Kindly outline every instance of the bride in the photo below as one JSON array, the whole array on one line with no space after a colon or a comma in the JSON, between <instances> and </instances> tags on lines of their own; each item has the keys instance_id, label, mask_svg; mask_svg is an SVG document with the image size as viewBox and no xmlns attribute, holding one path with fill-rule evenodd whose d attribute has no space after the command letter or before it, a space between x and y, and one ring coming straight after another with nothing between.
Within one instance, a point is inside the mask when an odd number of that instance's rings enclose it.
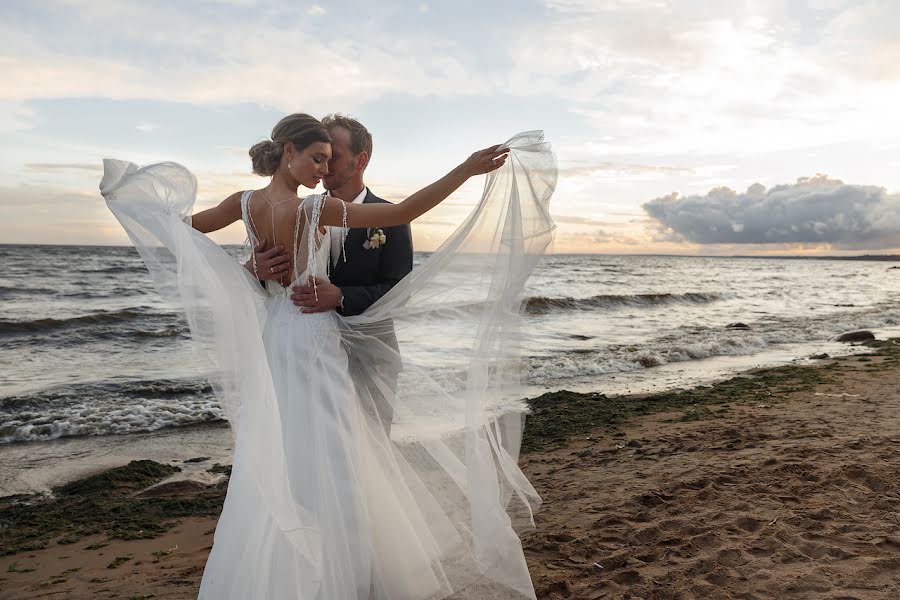
<instances>
[{"instance_id":1,"label":"bride","mask_svg":"<svg viewBox=\"0 0 900 600\"><path fill-rule=\"evenodd\" d=\"M263 189L233 194L216 207L190 216L196 194L196 178L179 164L163 163L143 167L105 159L101 193L141 254L161 294L183 309L235 438L234 467L200 590L201 599L331 599L535 598L516 528L529 525L540 499L516 464L521 431L520 412L508 410L518 394L518 319L523 284L551 240L554 227L546 208L556 182L556 162L540 131L519 134L505 144L478 151L446 175L398 204L352 204L320 195L298 198L298 186L315 187L326 173L331 151L327 130L313 117L294 113L278 122L269 140L250 148L255 173L273 176ZM441 248L362 315L345 319L334 312L303 314L290 302L290 287L311 277L327 278L330 244L325 226L380 227L409 222L436 206L472 176L489 173L481 202ZM242 219L251 245L266 241L284 246L292 258L291 275L264 285L204 234ZM441 370L404 355L382 340L387 326L425 340L439 331L452 350ZM391 440L377 417L376 398L388 398L399 423ZM402 363L404 372L396 390L382 370Z\"/></svg>"}]
</instances>

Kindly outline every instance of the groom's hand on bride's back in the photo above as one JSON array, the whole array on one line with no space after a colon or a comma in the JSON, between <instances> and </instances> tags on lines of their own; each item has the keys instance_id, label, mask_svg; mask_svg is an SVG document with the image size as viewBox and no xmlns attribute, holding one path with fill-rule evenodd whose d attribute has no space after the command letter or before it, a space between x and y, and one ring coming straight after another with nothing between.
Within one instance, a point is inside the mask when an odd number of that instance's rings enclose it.
<instances>
[{"instance_id":1,"label":"groom's hand on bride's back","mask_svg":"<svg viewBox=\"0 0 900 600\"><path fill-rule=\"evenodd\" d=\"M256 268L255 273L253 269L254 261L248 261L246 266L256 278L262 281L271 280L279 280L290 271L290 260L282 245L277 245L270 249L266 250L267 241L264 237L254 248L255 264Z\"/></svg>"},{"instance_id":2,"label":"groom's hand on bride's back","mask_svg":"<svg viewBox=\"0 0 900 600\"><path fill-rule=\"evenodd\" d=\"M317 277L310 277L305 285L292 287L291 299L294 305L298 307L305 313L312 313L325 312L337 308L342 302L343 294L340 288L325 280Z\"/></svg>"}]
</instances>

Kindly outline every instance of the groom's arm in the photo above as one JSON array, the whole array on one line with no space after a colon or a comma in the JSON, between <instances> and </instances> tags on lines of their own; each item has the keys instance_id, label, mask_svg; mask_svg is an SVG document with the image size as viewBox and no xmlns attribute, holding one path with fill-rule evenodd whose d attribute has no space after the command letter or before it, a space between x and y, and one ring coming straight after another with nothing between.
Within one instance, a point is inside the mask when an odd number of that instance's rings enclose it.
<instances>
[{"instance_id":1,"label":"groom's arm","mask_svg":"<svg viewBox=\"0 0 900 600\"><path fill-rule=\"evenodd\" d=\"M352 316L360 314L384 295L411 271L413 266L413 249L411 227L407 224L384 228L386 242L382 247L379 259L379 267L376 283L371 285L343 286L340 289L343 294L342 308L338 309L340 313L346 316Z\"/></svg>"}]
</instances>

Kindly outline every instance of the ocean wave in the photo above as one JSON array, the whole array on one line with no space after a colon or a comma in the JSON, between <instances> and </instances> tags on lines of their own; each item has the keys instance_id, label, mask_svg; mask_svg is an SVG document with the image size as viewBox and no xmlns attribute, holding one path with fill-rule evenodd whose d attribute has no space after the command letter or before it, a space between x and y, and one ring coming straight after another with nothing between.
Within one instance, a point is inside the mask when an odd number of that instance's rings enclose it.
<instances>
[{"instance_id":1,"label":"ocean wave","mask_svg":"<svg viewBox=\"0 0 900 600\"><path fill-rule=\"evenodd\" d=\"M182 426L223 419L224 415L207 381L201 377L183 380L171 379L124 381L109 381L67 385L0 399L0 443L46 440L69 436L126 434L151 431L165 427Z\"/></svg>"},{"instance_id":2,"label":"ocean wave","mask_svg":"<svg viewBox=\"0 0 900 600\"><path fill-rule=\"evenodd\" d=\"M224 421L224 414L216 403L190 403L179 406L158 402L149 402L136 405L113 407L100 411L89 408L51 414L39 414L25 413L4 420L0 427L0 444L51 440L63 437L95 435L118 435L149 432L164 428L195 425L200 423Z\"/></svg>"},{"instance_id":3,"label":"ocean wave","mask_svg":"<svg viewBox=\"0 0 900 600\"><path fill-rule=\"evenodd\" d=\"M110 265L101 266L97 268L92 268L89 266L85 266L79 270L80 273L85 274L128 274L133 273L142 274L146 272L144 265L139 262L130 262L126 264Z\"/></svg>"},{"instance_id":4,"label":"ocean wave","mask_svg":"<svg viewBox=\"0 0 900 600\"><path fill-rule=\"evenodd\" d=\"M212 388L205 377L192 377L187 379L150 379L144 380L122 379L59 385L23 394L0 397L0 410L12 410L17 407L30 406L38 407L61 406L86 402L107 402L120 401L127 398L183 398L197 396L206 396L212 394Z\"/></svg>"},{"instance_id":5,"label":"ocean wave","mask_svg":"<svg viewBox=\"0 0 900 600\"><path fill-rule=\"evenodd\" d=\"M815 318L797 319L769 319L750 323L748 328L710 327L679 327L675 332L633 345L607 345L594 348L581 348L527 359L527 383L534 385L551 385L574 378L610 375L655 367L667 364L723 356L751 355L767 351L780 345L790 344L827 343L840 333L857 330L896 326L900 321L900 309L884 306L862 311L841 313Z\"/></svg>"},{"instance_id":6,"label":"ocean wave","mask_svg":"<svg viewBox=\"0 0 900 600\"><path fill-rule=\"evenodd\" d=\"M689 292L680 294L672 293L656 293L625 295L598 295L585 298L559 297L555 298L539 296L528 297L525 303L526 311L531 314L543 314L549 312L561 310L587 310L599 308L612 308L625 306L636 307L672 304L704 304L720 300L723 296L718 293Z\"/></svg>"},{"instance_id":7,"label":"ocean wave","mask_svg":"<svg viewBox=\"0 0 900 600\"><path fill-rule=\"evenodd\" d=\"M82 289L78 291L60 293L56 293L57 297L73 300L106 299L114 299L126 297L143 296L148 295L148 289L143 289L139 287L111 287L113 288L87 289ZM151 295L154 292L150 291Z\"/></svg>"},{"instance_id":8,"label":"ocean wave","mask_svg":"<svg viewBox=\"0 0 900 600\"><path fill-rule=\"evenodd\" d=\"M40 333L73 327L89 327L99 325L131 322L146 319L150 317L166 317L175 318L174 314L161 314L150 312L146 307L137 307L113 311L106 311L75 317L61 319L49 318L21 321L15 321L0 319L0 336L30 333Z\"/></svg>"}]
</instances>

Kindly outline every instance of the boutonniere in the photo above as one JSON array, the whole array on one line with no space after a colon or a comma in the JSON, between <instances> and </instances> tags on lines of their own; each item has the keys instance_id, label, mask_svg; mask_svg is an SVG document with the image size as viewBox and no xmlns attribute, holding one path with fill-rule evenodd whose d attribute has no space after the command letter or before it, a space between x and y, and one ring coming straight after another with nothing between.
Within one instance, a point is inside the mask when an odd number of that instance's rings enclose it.
<instances>
[{"instance_id":1,"label":"boutonniere","mask_svg":"<svg viewBox=\"0 0 900 600\"><path fill-rule=\"evenodd\" d=\"M375 227L371 227L367 229L367 240L363 243L363 248L368 249L376 249L385 244L386 242L386 236L381 228Z\"/></svg>"}]
</instances>

